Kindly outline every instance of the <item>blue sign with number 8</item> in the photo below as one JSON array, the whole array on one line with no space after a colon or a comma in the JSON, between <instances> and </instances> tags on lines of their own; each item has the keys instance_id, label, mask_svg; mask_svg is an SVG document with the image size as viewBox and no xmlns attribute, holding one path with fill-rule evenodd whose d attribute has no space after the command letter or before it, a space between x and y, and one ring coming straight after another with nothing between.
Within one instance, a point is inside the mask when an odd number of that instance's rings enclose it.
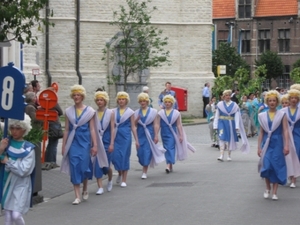
<instances>
[{"instance_id":1,"label":"blue sign with number 8","mask_svg":"<svg viewBox=\"0 0 300 225\"><path fill-rule=\"evenodd\" d=\"M25 77L23 73L17 68L13 66L13 63L9 63L7 66L0 68L0 117L7 118L22 120L24 119L24 109L25 105L23 93L25 86Z\"/></svg>"}]
</instances>

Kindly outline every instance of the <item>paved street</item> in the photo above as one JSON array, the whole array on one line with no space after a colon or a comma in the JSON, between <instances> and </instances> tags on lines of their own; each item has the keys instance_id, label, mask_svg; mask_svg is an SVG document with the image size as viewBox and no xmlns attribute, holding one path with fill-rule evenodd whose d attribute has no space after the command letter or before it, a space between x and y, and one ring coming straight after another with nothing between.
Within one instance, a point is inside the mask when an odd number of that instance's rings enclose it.
<instances>
[{"instance_id":1,"label":"paved street","mask_svg":"<svg viewBox=\"0 0 300 225\"><path fill-rule=\"evenodd\" d=\"M48 190L42 192L47 201L37 205L24 217L27 225L53 224L68 225L80 224L95 225L103 224L110 225L140 225L167 224L178 225L203 224L207 225L220 224L240 225L261 224L298 224L300 217L298 212L300 207L300 187L293 189L286 187L279 187L278 195L279 199L277 202L263 199L264 183L257 173L257 166L258 158L256 154L256 146L257 138L250 138L251 154L245 155L240 152L233 152L232 156L233 162L218 162L217 158L219 154L216 149L210 147L210 140L207 125L206 125L184 126L189 140L197 150L196 154L191 154L187 160L175 164L173 173L168 174L164 173L165 165L161 164L154 169L150 169L146 180L140 180L141 168L138 164L134 149L132 153L131 166L128 176L128 188L122 188L115 184L112 192L98 196L94 194L97 189L95 181L89 185L90 198L86 201L77 206L70 205L74 198L72 187L67 176L60 174L58 169L43 172L43 179L51 180L53 187L43 187ZM55 182L56 177L59 185Z\"/></svg>"}]
</instances>

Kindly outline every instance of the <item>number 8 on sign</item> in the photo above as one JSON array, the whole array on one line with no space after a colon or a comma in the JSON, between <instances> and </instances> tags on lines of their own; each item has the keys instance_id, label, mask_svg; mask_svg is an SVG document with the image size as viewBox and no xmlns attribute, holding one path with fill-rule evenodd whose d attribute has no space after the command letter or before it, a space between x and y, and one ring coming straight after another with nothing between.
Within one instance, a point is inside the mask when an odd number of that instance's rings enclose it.
<instances>
[{"instance_id":1,"label":"number 8 on sign","mask_svg":"<svg viewBox=\"0 0 300 225\"><path fill-rule=\"evenodd\" d=\"M24 108L25 106L23 92L25 85L25 79L24 74L11 63L9 65L4 67L0 68L0 96L1 100L0 105L0 117L7 118L17 119L22 120L24 119Z\"/></svg>"},{"instance_id":2,"label":"number 8 on sign","mask_svg":"<svg viewBox=\"0 0 300 225\"><path fill-rule=\"evenodd\" d=\"M8 76L3 79L2 93L1 98L1 104L2 108L6 110L10 110L12 108L13 104L13 100L14 80L12 77Z\"/></svg>"}]
</instances>

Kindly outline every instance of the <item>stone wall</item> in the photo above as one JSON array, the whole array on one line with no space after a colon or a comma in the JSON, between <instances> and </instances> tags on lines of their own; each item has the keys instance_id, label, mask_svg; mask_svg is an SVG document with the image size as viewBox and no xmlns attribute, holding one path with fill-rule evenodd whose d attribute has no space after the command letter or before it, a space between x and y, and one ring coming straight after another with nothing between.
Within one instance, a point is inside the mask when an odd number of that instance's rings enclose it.
<instances>
[{"instance_id":1,"label":"stone wall","mask_svg":"<svg viewBox=\"0 0 300 225\"><path fill-rule=\"evenodd\" d=\"M157 107L157 97L164 88L164 83L169 80L173 85L188 89L188 111L184 115L202 116L202 90L204 83L213 80L213 75L211 71L211 57L212 5L211 0L171 0L165 1L153 0L151 4L159 9L152 15L152 22L164 31L163 36L169 37L169 44L166 48L170 50L172 65L158 68L150 68L150 76L147 81L154 101L154 106ZM80 2L80 71L82 75L82 83L87 90L86 104L94 106L93 99L93 93L99 87L104 86L106 90L115 90L107 85L107 76L110 71L101 59L103 46L119 31L108 24L112 19L113 11L118 10L118 6L126 2L122 0L86 0ZM55 27L50 29L50 72L53 80L59 83L59 102L64 109L73 103L69 96L69 87L78 82L75 66L76 48L76 0L50 0L50 6L54 11L54 17L50 19L55 23ZM24 55L24 66L27 79L31 80L31 68L39 66L42 73L38 78L42 83L43 88L47 85L47 78L45 74L45 33L40 36L37 47L25 46Z\"/></svg>"}]
</instances>

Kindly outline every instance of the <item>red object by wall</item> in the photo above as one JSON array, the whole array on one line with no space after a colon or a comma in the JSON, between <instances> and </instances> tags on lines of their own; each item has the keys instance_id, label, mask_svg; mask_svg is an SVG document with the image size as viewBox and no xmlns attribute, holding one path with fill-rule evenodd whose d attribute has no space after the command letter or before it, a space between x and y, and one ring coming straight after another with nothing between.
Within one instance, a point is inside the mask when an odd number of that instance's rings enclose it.
<instances>
[{"instance_id":1,"label":"red object by wall","mask_svg":"<svg viewBox=\"0 0 300 225\"><path fill-rule=\"evenodd\" d=\"M178 106L178 110L181 111L187 111L188 106L187 101L188 96L187 89L179 87L172 86L171 89L171 90L175 91L176 95L176 98Z\"/></svg>"}]
</instances>

